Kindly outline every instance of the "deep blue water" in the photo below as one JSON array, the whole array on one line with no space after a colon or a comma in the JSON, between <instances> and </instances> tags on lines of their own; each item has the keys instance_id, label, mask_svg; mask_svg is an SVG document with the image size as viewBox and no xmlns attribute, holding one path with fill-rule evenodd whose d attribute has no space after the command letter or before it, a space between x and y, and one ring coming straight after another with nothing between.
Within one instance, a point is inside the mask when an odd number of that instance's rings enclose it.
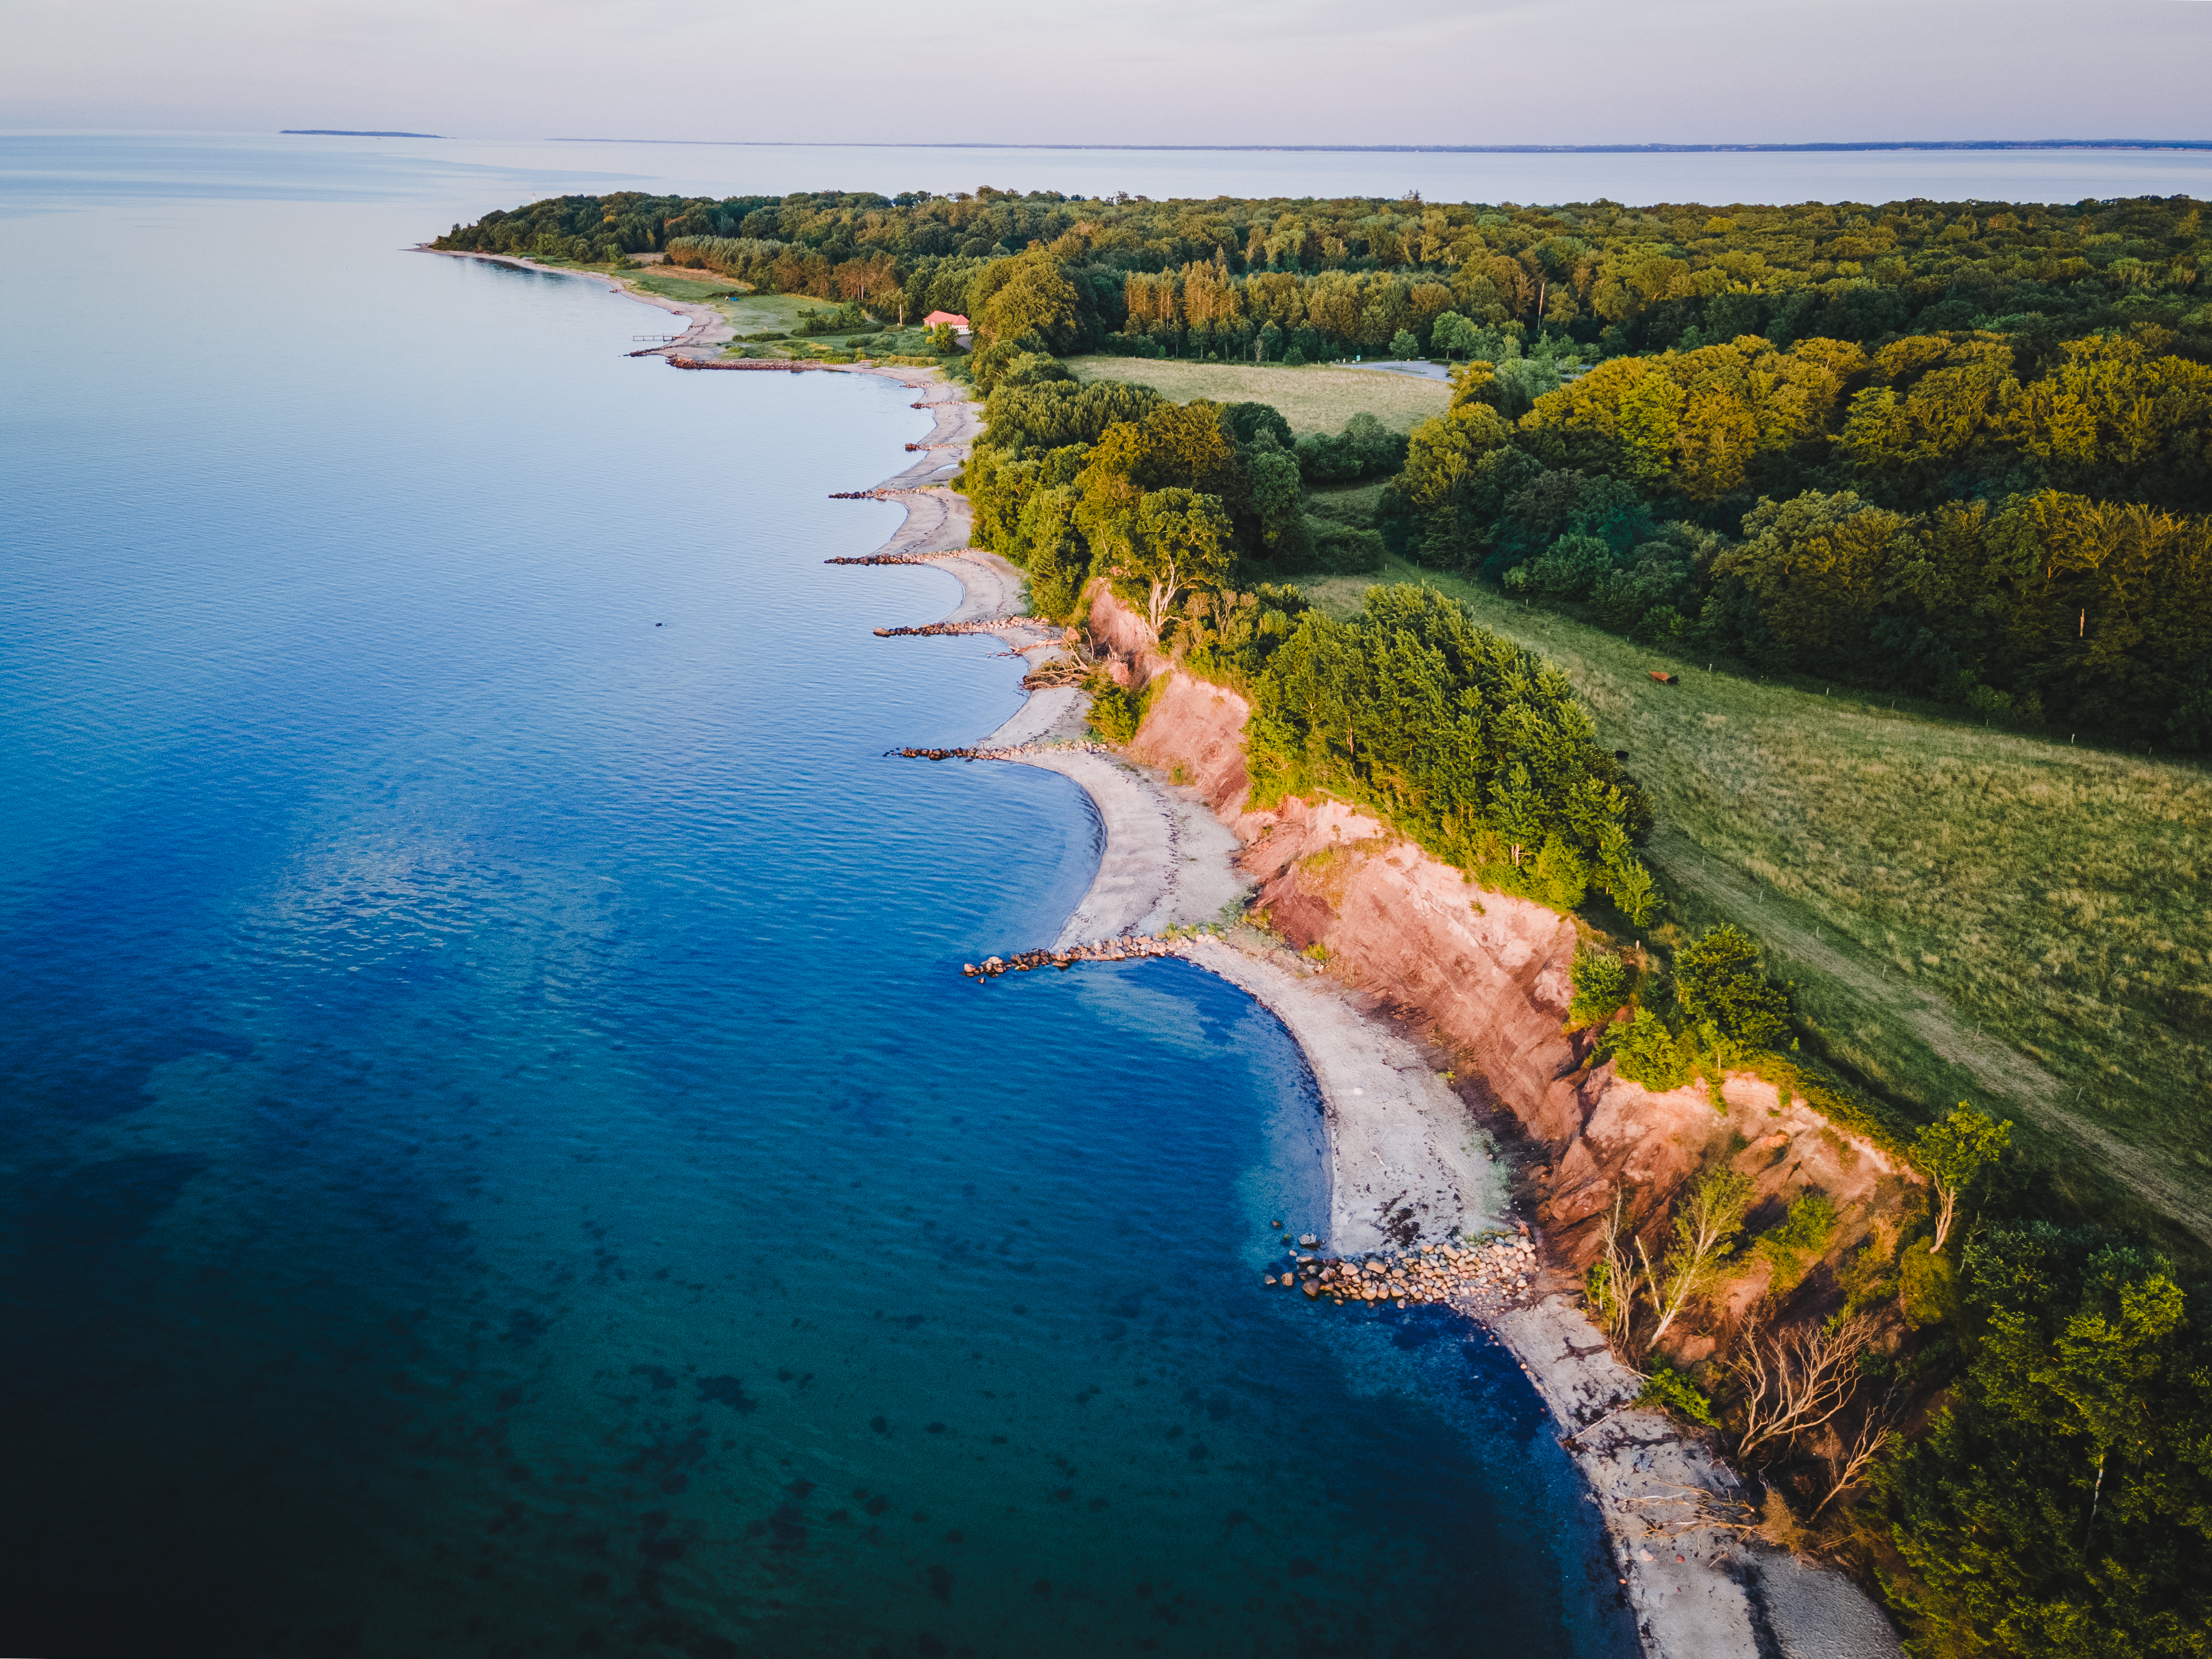
<instances>
[{"instance_id":1,"label":"deep blue water","mask_svg":"<svg viewBox=\"0 0 2212 1659\"><path fill-rule=\"evenodd\" d=\"M36 180L0 185L8 329L0 429L0 1130L6 1500L0 1507L0 1651L70 1659L150 1655L1604 1655L1620 1638L1590 1510L1522 1376L1472 1328L1434 1312L1351 1316L1260 1288L1274 1241L1326 1212L1317 1100L1283 1030L1232 988L1173 963L970 984L961 961L1048 939L1091 873L1094 821L1072 784L1023 769L900 764L886 747L970 740L1016 706L1018 669L986 640L878 641L870 626L934 619L956 597L939 572L823 567L888 535L897 509L824 498L890 474L926 422L900 386L860 377L688 376L620 355L658 319L586 284L398 252L405 241L539 188L511 166L231 161L0 143Z\"/></svg>"}]
</instances>

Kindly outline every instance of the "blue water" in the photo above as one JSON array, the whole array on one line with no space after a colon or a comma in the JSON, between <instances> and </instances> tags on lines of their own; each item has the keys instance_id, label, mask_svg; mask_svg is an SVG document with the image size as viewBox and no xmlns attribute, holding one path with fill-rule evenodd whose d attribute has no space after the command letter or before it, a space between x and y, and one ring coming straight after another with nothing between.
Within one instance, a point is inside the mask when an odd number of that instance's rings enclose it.
<instances>
[{"instance_id":1,"label":"blue water","mask_svg":"<svg viewBox=\"0 0 2212 1659\"><path fill-rule=\"evenodd\" d=\"M1096 862L1094 818L1071 783L1024 769L899 763L885 748L973 739L1017 706L1018 668L986 640L880 641L870 626L933 620L956 600L940 572L825 568L890 533L896 508L825 498L893 472L926 423L902 387L861 377L689 376L621 356L658 318L586 284L398 252L423 231L532 191L523 172L370 162L139 166L128 153L45 141L5 222L6 398L0 401L0 1120L6 1502L0 1505L0 1651L72 1659L168 1655L1609 1655L1623 1636L1589 1506L1521 1374L1473 1328L1435 1312L1350 1314L1260 1287L1276 1242L1327 1211L1316 1097L1284 1031L1235 990L1176 963L970 983L960 962L1050 938Z\"/></svg>"}]
</instances>

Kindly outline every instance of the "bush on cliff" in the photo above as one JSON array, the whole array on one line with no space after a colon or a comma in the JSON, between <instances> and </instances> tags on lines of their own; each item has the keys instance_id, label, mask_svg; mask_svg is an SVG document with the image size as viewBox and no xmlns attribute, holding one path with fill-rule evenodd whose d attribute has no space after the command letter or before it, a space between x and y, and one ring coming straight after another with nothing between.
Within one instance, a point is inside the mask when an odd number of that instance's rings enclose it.
<instances>
[{"instance_id":1,"label":"bush on cliff","mask_svg":"<svg viewBox=\"0 0 2212 1659\"><path fill-rule=\"evenodd\" d=\"M1650 829L1650 807L1609 751L1597 745L1589 720L1557 667L1476 625L1462 605L1426 588L1407 585L1370 589L1363 613L1346 623L1307 611L1286 638L1255 641L1271 647L1264 666L1248 677L1255 707L1247 737L1256 799L1327 789L1374 808L1426 849L1494 889L1572 908L1595 880L1638 921L1651 913L1656 898L1632 846Z\"/></svg>"},{"instance_id":2,"label":"bush on cliff","mask_svg":"<svg viewBox=\"0 0 2212 1659\"><path fill-rule=\"evenodd\" d=\"M1571 1027L1586 1026L1610 1018L1627 1000L1630 975L1629 965L1620 957L1585 946L1577 953L1570 971L1573 992L1567 1021Z\"/></svg>"}]
</instances>

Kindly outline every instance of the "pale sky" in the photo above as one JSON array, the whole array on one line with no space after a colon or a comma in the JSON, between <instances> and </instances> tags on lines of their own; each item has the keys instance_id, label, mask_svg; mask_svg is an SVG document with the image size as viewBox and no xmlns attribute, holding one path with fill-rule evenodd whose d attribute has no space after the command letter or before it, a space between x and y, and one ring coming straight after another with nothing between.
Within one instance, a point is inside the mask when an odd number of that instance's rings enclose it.
<instances>
[{"instance_id":1,"label":"pale sky","mask_svg":"<svg viewBox=\"0 0 2212 1659\"><path fill-rule=\"evenodd\" d=\"M690 0L9 0L0 68L0 126L270 131L283 127L401 128L461 137L1045 143L1393 143L1809 142L1880 138L2211 137L2212 4L2201 0L952 0L952 3L736 4Z\"/></svg>"}]
</instances>

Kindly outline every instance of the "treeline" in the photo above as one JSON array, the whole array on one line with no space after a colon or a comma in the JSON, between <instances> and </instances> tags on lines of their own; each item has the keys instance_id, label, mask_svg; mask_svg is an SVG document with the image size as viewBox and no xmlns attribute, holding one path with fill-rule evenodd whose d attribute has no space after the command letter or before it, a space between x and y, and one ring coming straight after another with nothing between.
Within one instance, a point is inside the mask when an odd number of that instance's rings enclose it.
<instances>
[{"instance_id":1,"label":"treeline","mask_svg":"<svg viewBox=\"0 0 2212 1659\"><path fill-rule=\"evenodd\" d=\"M1272 322L1290 349L1298 327L1312 329L1316 349L1384 349L1401 327L1431 346L1425 329L1442 313L1561 333L1607 355L1695 347L1758 333L1780 344L1814 337L1871 343L1898 334L1981 328L2055 338L2144 321L2178 330L2192 353L2212 356L2212 322L2197 288L2209 246L2199 204L2179 197L2046 207L1968 203L1626 207L1607 201L1535 208L1370 198L1177 201L981 191L954 196L830 192L708 199L623 194L556 198L455 228L435 246L603 262L614 252L665 252L790 291L824 298L904 295L925 265L951 288L954 270L1046 247L1079 285L1098 289L1097 344L1110 335L1225 354L1253 345Z\"/></svg>"},{"instance_id":2,"label":"treeline","mask_svg":"<svg viewBox=\"0 0 2212 1659\"><path fill-rule=\"evenodd\" d=\"M1574 605L1603 625L1661 645L1953 702L1990 717L2155 738L2187 749L2212 742L2212 368L2176 353L2170 336L2148 330L2051 345L1980 333L1911 337L1868 352L1845 341L1808 340L1785 350L1754 336L1692 351L1610 361L1528 405L1480 362L1462 374L1449 413L1420 425L1384 506L1388 529L1421 562L1480 575L1526 596Z\"/></svg>"},{"instance_id":3,"label":"treeline","mask_svg":"<svg viewBox=\"0 0 2212 1659\"><path fill-rule=\"evenodd\" d=\"M1130 557L1119 514L1148 493L1173 489L1195 494L1220 532L1191 554L1195 568L1250 586L1316 570L1351 572L1380 568L1380 535L1308 517L1304 485L1394 470L1403 457L1403 439L1359 416L1342 434L1293 439L1289 425L1273 408L1256 403L1175 404L1147 387L1109 380L1082 386L1055 358L999 340L977 349L969 368L985 398L985 427L958 483L972 503L975 539L1028 571L1033 607L1047 616L1069 615L1087 581Z\"/></svg>"},{"instance_id":4,"label":"treeline","mask_svg":"<svg viewBox=\"0 0 2212 1659\"><path fill-rule=\"evenodd\" d=\"M1324 791L1370 808L1401 833L1489 888L1572 910L1598 887L1637 924L1650 919L1656 902L1654 883L1633 851L1653 825L1650 801L1597 738L1562 671L1514 642L1482 629L1457 601L1413 584L1372 587L1360 615L1341 622L1307 605L1294 589L1266 585L1243 592L1224 585L1189 590L1158 629L1164 650L1198 677L1240 690L1253 707L1244 735L1255 805ZM1142 700L1103 684L1094 686L1102 731L1126 741L1140 719ZM1139 605L1143 599L1117 568L1106 578Z\"/></svg>"}]
</instances>

